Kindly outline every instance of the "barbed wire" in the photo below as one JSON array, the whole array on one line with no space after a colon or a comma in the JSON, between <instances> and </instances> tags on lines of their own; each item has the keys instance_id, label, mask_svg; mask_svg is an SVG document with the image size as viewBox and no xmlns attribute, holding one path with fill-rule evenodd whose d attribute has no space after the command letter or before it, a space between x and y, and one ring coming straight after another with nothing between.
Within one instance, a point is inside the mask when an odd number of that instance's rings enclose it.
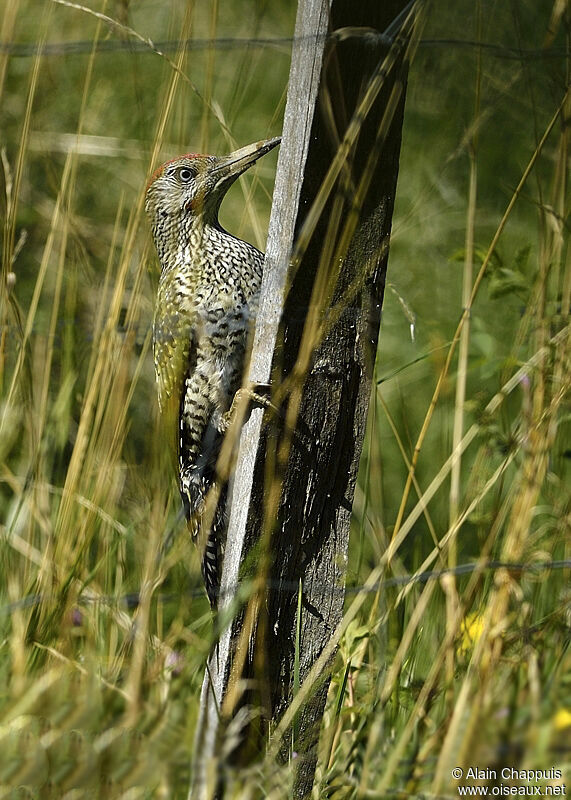
<instances>
[{"instance_id":1,"label":"barbed wire","mask_svg":"<svg viewBox=\"0 0 571 800\"><path fill-rule=\"evenodd\" d=\"M38 55L45 57L64 55L81 55L96 52L132 52L153 54L155 52L145 42L119 39L106 39L95 42L88 40L71 41L67 42L25 43L0 41L0 53L19 58L30 58ZM511 60L533 60L561 58L569 56L569 49L564 45L547 48L522 48L495 43L472 40L446 38L420 40L419 47L451 47L465 49L480 49L495 58ZM152 42L156 49L162 52L174 52L184 49L189 51L250 49L254 47L270 49L290 49L294 41L293 37L261 37L255 38L223 37L215 39L198 39L168 40ZM353 28L349 37L354 38L359 36L368 41L388 45L392 44L392 38L366 27L360 33L358 28ZM341 38L336 31L328 36L329 42ZM315 44L316 36L308 37L308 43Z\"/></svg>"},{"instance_id":2,"label":"barbed wire","mask_svg":"<svg viewBox=\"0 0 571 800\"><path fill-rule=\"evenodd\" d=\"M426 583L430 580L438 580L448 575L461 576L471 574L476 571L487 572L502 569L512 572L527 573L567 569L571 569L571 559L563 559L531 563L491 560L484 563L470 562L453 567L427 571L416 574L409 574L389 577L370 585L364 584L332 587L325 594L357 594L361 592L374 593L384 589ZM140 601L140 592L133 592L116 596L112 595L79 595L78 605L88 606L97 604L112 606L124 606L130 610L137 608ZM45 599L44 595L34 594L0 607L0 616L10 615L16 611L38 605ZM198 587L179 593L157 593L154 598L163 605L181 601L181 598L205 598L204 588ZM269 592L288 594L297 594L299 590L299 583L292 581L268 581L266 588ZM226 592L233 596L236 590L234 586Z\"/></svg>"}]
</instances>

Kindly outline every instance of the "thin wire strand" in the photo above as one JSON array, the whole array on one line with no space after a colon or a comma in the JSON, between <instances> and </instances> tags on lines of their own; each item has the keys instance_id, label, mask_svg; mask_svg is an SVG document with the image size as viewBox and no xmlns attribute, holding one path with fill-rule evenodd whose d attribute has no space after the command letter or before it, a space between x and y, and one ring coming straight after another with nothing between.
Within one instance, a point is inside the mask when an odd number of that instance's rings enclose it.
<instances>
[{"instance_id":1,"label":"thin wire strand","mask_svg":"<svg viewBox=\"0 0 571 800\"><path fill-rule=\"evenodd\" d=\"M183 47L190 52L210 49L223 50L251 49L252 47L289 50L293 43L293 37L244 38L240 37L224 37L216 39L201 39L167 40L152 42L155 50L151 49L148 43L142 41L108 40L100 40L95 46L91 40L83 40L67 42L45 42L38 51L37 44L0 41L0 53L19 58L27 58L39 55L43 57L63 55L80 55L93 52L131 52L150 53L157 51L165 52L175 52ZM419 42L419 47L441 47L465 49L481 48L492 57L509 60L536 60L564 58L570 54L564 45L547 48L521 48L488 42L484 43L470 40L454 39L424 39ZM388 45L392 43L392 38L369 28L352 28L334 32L327 37L331 41L341 38L362 38L366 41L377 44L379 40ZM316 36L308 37L314 44Z\"/></svg>"},{"instance_id":2,"label":"thin wire strand","mask_svg":"<svg viewBox=\"0 0 571 800\"><path fill-rule=\"evenodd\" d=\"M463 576L471 574L476 571L487 572L503 569L518 573L539 573L545 570L571 569L571 559L529 563L491 560L483 564L479 562L464 563L453 568L446 568L438 570L431 570L412 575L408 574L386 578L373 584L367 584L333 587L328 594L332 595L342 593L349 595L357 594L361 592L374 593L381 589L426 583L432 580L438 580L447 575ZM118 596L110 595L80 595L78 601L80 605L88 606L97 604L113 606L122 605L132 610L138 606L140 596L139 591ZM34 594L0 607L0 616L9 615L20 609L38 605L44 599L42 595ZM189 598L201 598L205 596L203 588L195 588L183 593L156 594L156 600L165 606L174 602L180 603L182 597ZM298 594L299 584L295 582L270 581L266 587L268 591L289 594ZM230 593L235 594L234 588Z\"/></svg>"}]
</instances>

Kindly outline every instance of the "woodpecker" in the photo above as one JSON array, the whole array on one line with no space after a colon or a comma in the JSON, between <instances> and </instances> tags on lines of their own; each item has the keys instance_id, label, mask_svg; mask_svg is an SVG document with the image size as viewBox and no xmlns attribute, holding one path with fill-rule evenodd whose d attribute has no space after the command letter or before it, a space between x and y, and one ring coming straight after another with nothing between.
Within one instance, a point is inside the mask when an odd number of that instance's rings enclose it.
<instances>
[{"instance_id":1,"label":"woodpecker","mask_svg":"<svg viewBox=\"0 0 571 800\"><path fill-rule=\"evenodd\" d=\"M223 157L190 153L165 163L154 173L147 187L145 204L161 269L153 326L153 347L160 409L167 419L167 430L172 437L178 461L178 484L189 529L194 539L200 530L208 493L217 482L216 465L234 398L242 383L245 366L248 331L257 311L264 256L258 249L225 231L218 221L219 206L232 183L261 157L279 144L280 137L251 144ZM202 569L206 592L212 607L216 607L219 588L220 550L226 527L226 486L218 486L219 496L210 528L206 533Z\"/></svg>"}]
</instances>

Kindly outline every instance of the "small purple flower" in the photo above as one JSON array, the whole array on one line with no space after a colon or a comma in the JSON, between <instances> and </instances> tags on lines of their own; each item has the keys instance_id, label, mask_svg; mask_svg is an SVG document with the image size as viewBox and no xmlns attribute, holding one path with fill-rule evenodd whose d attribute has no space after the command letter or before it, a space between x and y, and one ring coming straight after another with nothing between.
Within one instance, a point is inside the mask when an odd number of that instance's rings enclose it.
<instances>
[{"instance_id":1,"label":"small purple flower","mask_svg":"<svg viewBox=\"0 0 571 800\"><path fill-rule=\"evenodd\" d=\"M76 607L74 607L71 612L71 622L74 627L78 627L82 626L83 622L83 617L82 613L80 609Z\"/></svg>"},{"instance_id":2,"label":"small purple flower","mask_svg":"<svg viewBox=\"0 0 571 800\"><path fill-rule=\"evenodd\" d=\"M173 677L178 677L182 672L184 665L184 657L179 651L171 650L167 653L165 660L165 669L171 672Z\"/></svg>"}]
</instances>

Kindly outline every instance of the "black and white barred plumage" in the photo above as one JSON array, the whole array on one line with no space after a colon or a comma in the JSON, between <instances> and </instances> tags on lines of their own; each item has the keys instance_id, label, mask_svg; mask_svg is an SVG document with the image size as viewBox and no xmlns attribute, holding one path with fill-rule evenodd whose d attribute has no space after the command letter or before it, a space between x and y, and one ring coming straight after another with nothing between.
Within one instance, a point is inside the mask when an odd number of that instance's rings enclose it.
<instances>
[{"instance_id":1,"label":"black and white barred plumage","mask_svg":"<svg viewBox=\"0 0 571 800\"><path fill-rule=\"evenodd\" d=\"M206 518L212 521L206 536L203 564L205 586L211 605L216 606L220 576L219 557L226 526L226 487L217 481L216 466L234 397L242 383L248 333L251 321L255 317L262 274L263 255L258 249L226 232L218 222L218 211L225 193L236 178L259 158L279 143L279 138L245 147L226 157L187 155L166 163L154 175L148 185L145 204L162 270L159 285L153 329L154 354L160 406L171 422L178 458L179 487L190 530L195 537Z\"/></svg>"}]
</instances>

